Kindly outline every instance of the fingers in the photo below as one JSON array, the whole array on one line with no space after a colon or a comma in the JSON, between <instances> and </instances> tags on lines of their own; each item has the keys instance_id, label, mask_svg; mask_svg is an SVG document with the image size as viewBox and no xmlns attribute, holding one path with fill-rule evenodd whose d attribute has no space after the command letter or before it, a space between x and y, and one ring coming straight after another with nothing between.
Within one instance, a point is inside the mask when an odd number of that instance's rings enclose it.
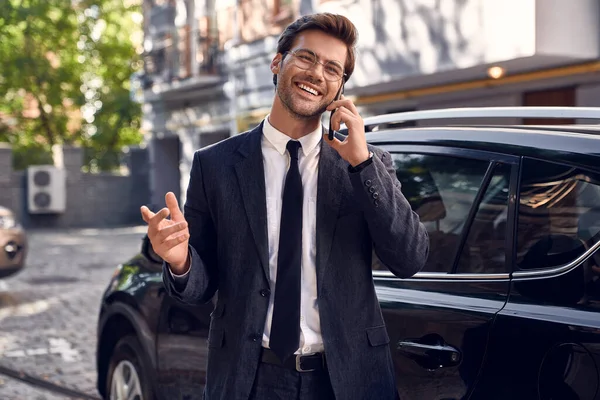
<instances>
[{"instance_id":1,"label":"fingers","mask_svg":"<svg viewBox=\"0 0 600 400\"><path fill-rule=\"evenodd\" d=\"M161 209L158 213L154 213L145 206L143 206L140 208L143 220L150 225L155 225L168 216L170 212L167 208Z\"/></svg>"},{"instance_id":2,"label":"fingers","mask_svg":"<svg viewBox=\"0 0 600 400\"><path fill-rule=\"evenodd\" d=\"M167 251L189 239L189 232L186 231L170 239L166 240L161 244Z\"/></svg>"},{"instance_id":3,"label":"fingers","mask_svg":"<svg viewBox=\"0 0 600 400\"><path fill-rule=\"evenodd\" d=\"M164 219L168 217L170 213L169 209L165 208L163 208L153 216L151 217L149 221L149 225L156 227L158 227L158 224Z\"/></svg>"},{"instance_id":4,"label":"fingers","mask_svg":"<svg viewBox=\"0 0 600 400\"><path fill-rule=\"evenodd\" d=\"M349 128L352 121L357 117L344 107L340 107L336 111L331 118L331 122L332 128L336 131L340 129L342 123L345 123Z\"/></svg>"},{"instance_id":5,"label":"fingers","mask_svg":"<svg viewBox=\"0 0 600 400\"><path fill-rule=\"evenodd\" d=\"M148 207L144 206L143 205L140 209L142 217L143 220L147 223L149 223L150 219L155 215Z\"/></svg>"},{"instance_id":6,"label":"fingers","mask_svg":"<svg viewBox=\"0 0 600 400\"><path fill-rule=\"evenodd\" d=\"M176 222L180 222L185 220L183 214L180 209L178 203L177 199L173 192L168 192L165 196L165 200L167 208L169 209L172 220Z\"/></svg>"},{"instance_id":7,"label":"fingers","mask_svg":"<svg viewBox=\"0 0 600 400\"><path fill-rule=\"evenodd\" d=\"M156 237L158 243L166 243L172 237L177 237L181 233L188 233L187 229L188 225L186 221L183 221L166 227L159 230Z\"/></svg>"},{"instance_id":8,"label":"fingers","mask_svg":"<svg viewBox=\"0 0 600 400\"><path fill-rule=\"evenodd\" d=\"M352 100L345 98L342 94L342 97L340 101L344 102L343 103L342 105L348 109L351 113L355 115L359 115L359 114L358 110Z\"/></svg>"},{"instance_id":9,"label":"fingers","mask_svg":"<svg viewBox=\"0 0 600 400\"><path fill-rule=\"evenodd\" d=\"M328 111L331 111L337 108L339 108L343 107L350 111L352 114L359 115L359 114L358 110L354 104L351 99L346 98L342 95L341 99L336 101L333 101L327 108Z\"/></svg>"},{"instance_id":10,"label":"fingers","mask_svg":"<svg viewBox=\"0 0 600 400\"><path fill-rule=\"evenodd\" d=\"M169 211L167 208L163 208L158 212L154 214L149 210L143 210L142 213L144 219L148 224L148 235L151 240L153 240L159 230L160 223L169 215Z\"/></svg>"}]
</instances>

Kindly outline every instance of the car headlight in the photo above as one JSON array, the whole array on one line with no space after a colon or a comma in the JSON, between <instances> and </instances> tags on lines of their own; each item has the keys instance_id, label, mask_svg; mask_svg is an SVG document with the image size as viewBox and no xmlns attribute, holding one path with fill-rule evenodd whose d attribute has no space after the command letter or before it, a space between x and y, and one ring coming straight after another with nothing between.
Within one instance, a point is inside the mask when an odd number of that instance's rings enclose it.
<instances>
[{"instance_id":1,"label":"car headlight","mask_svg":"<svg viewBox=\"0 0 600 400\"><path fill-rule=\"evenodd\" d=\"M0 229L9 229L14 228L17 226L17 222L15 218L13 216L9 215L0 215Z\"/></svg>"}]
</instances>

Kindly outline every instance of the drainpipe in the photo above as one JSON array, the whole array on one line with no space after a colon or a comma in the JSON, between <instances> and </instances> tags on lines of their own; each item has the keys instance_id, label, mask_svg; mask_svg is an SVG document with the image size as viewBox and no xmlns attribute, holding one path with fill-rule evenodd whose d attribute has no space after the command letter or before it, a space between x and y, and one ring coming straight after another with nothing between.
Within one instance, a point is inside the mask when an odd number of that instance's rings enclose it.
<instances>
[{"instance_id":1,"label":"drainpipe","mask_svg":"<svg viewBox=\"0 0 600 400\"><path fill-rule=\"evenodd\" d=\"M199 33L199 25L198 20L200 16L198 9L199 4L204 2L200 0L190 0L192 3L192 8L190 28L191 32L190 37L191 44L190 49L192 77L196 77L199 76L199 66L197 58Z\"/></svg>"},{"instance_id":2,"label":"drainpipe","mask_svg":"<svg viewBox=\"0 0 600 400\"><path fill-rule=\"evenodd\" d=\"M237 83L235 75L235 70L237 62L237 50L240 40L240 14L239 10L240 4L240 0L237 0L234 9L234 22L235 20L233 38L226 50L227 51L228 69L228 81L227 85L228 87L230 107L229 111L230 123L230 136L234 136L238 134L237 119Z\"/></svg>"}]
</instances>

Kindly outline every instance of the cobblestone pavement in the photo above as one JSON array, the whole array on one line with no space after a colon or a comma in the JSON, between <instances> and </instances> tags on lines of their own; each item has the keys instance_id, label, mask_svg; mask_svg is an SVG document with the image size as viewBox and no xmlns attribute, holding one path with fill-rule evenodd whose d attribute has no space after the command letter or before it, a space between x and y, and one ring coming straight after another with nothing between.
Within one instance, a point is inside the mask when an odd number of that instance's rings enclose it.
<instances>
[{"instance_id":1,"label":"cobblestone pavement","mask_svg":"<svg viewBox=\"0 0 600 400\"><path fill-rule=\"evenodd\" d=\"M100 300L112 273L118 264L127 260L139 251L142 238L146 230L144 226L140 227L96 230L90 229L59 231L28 231L29 250L26 268L15 276L0 280L0 362L2 366L25 372L56 384L76 389L90 395L97 396L95 363L96 327ZM0 399L56 399L52 395L26 391L21 384L14 384L10 379L0 376L8 384L0 385Z\"/></svg>"},{"instance_id":2,"label":"cobblestone pavement","mask_svg":"<svg viewBox=\"0 0 600 400\"><path fill-rule=\"evenodd\" d=\"M21 382L20 381L5 377L0 377L0 395L3 400L60 400L65 398L44 390L35 388Z\"/></svg>"}]
</instances>

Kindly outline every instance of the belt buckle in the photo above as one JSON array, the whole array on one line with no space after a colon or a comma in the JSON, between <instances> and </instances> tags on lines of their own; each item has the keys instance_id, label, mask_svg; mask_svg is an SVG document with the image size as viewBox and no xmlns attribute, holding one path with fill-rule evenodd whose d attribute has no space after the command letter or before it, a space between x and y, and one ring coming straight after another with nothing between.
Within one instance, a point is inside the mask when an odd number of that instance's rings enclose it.
<instances>
[{"instance_id":1,"label":"belt buckle","mask_svg":"<svg viewBox=\"0 0 600 400\"><path fill-rule=\"evenodd\" d=\"M303 357L310 356L315 354L317 353L311 353L309 354L297 354L296 357L296 370L299 372L309 372L317 370L315 369L303 369L301 365L301 358Z\"/></svg>"}]
</instances>

